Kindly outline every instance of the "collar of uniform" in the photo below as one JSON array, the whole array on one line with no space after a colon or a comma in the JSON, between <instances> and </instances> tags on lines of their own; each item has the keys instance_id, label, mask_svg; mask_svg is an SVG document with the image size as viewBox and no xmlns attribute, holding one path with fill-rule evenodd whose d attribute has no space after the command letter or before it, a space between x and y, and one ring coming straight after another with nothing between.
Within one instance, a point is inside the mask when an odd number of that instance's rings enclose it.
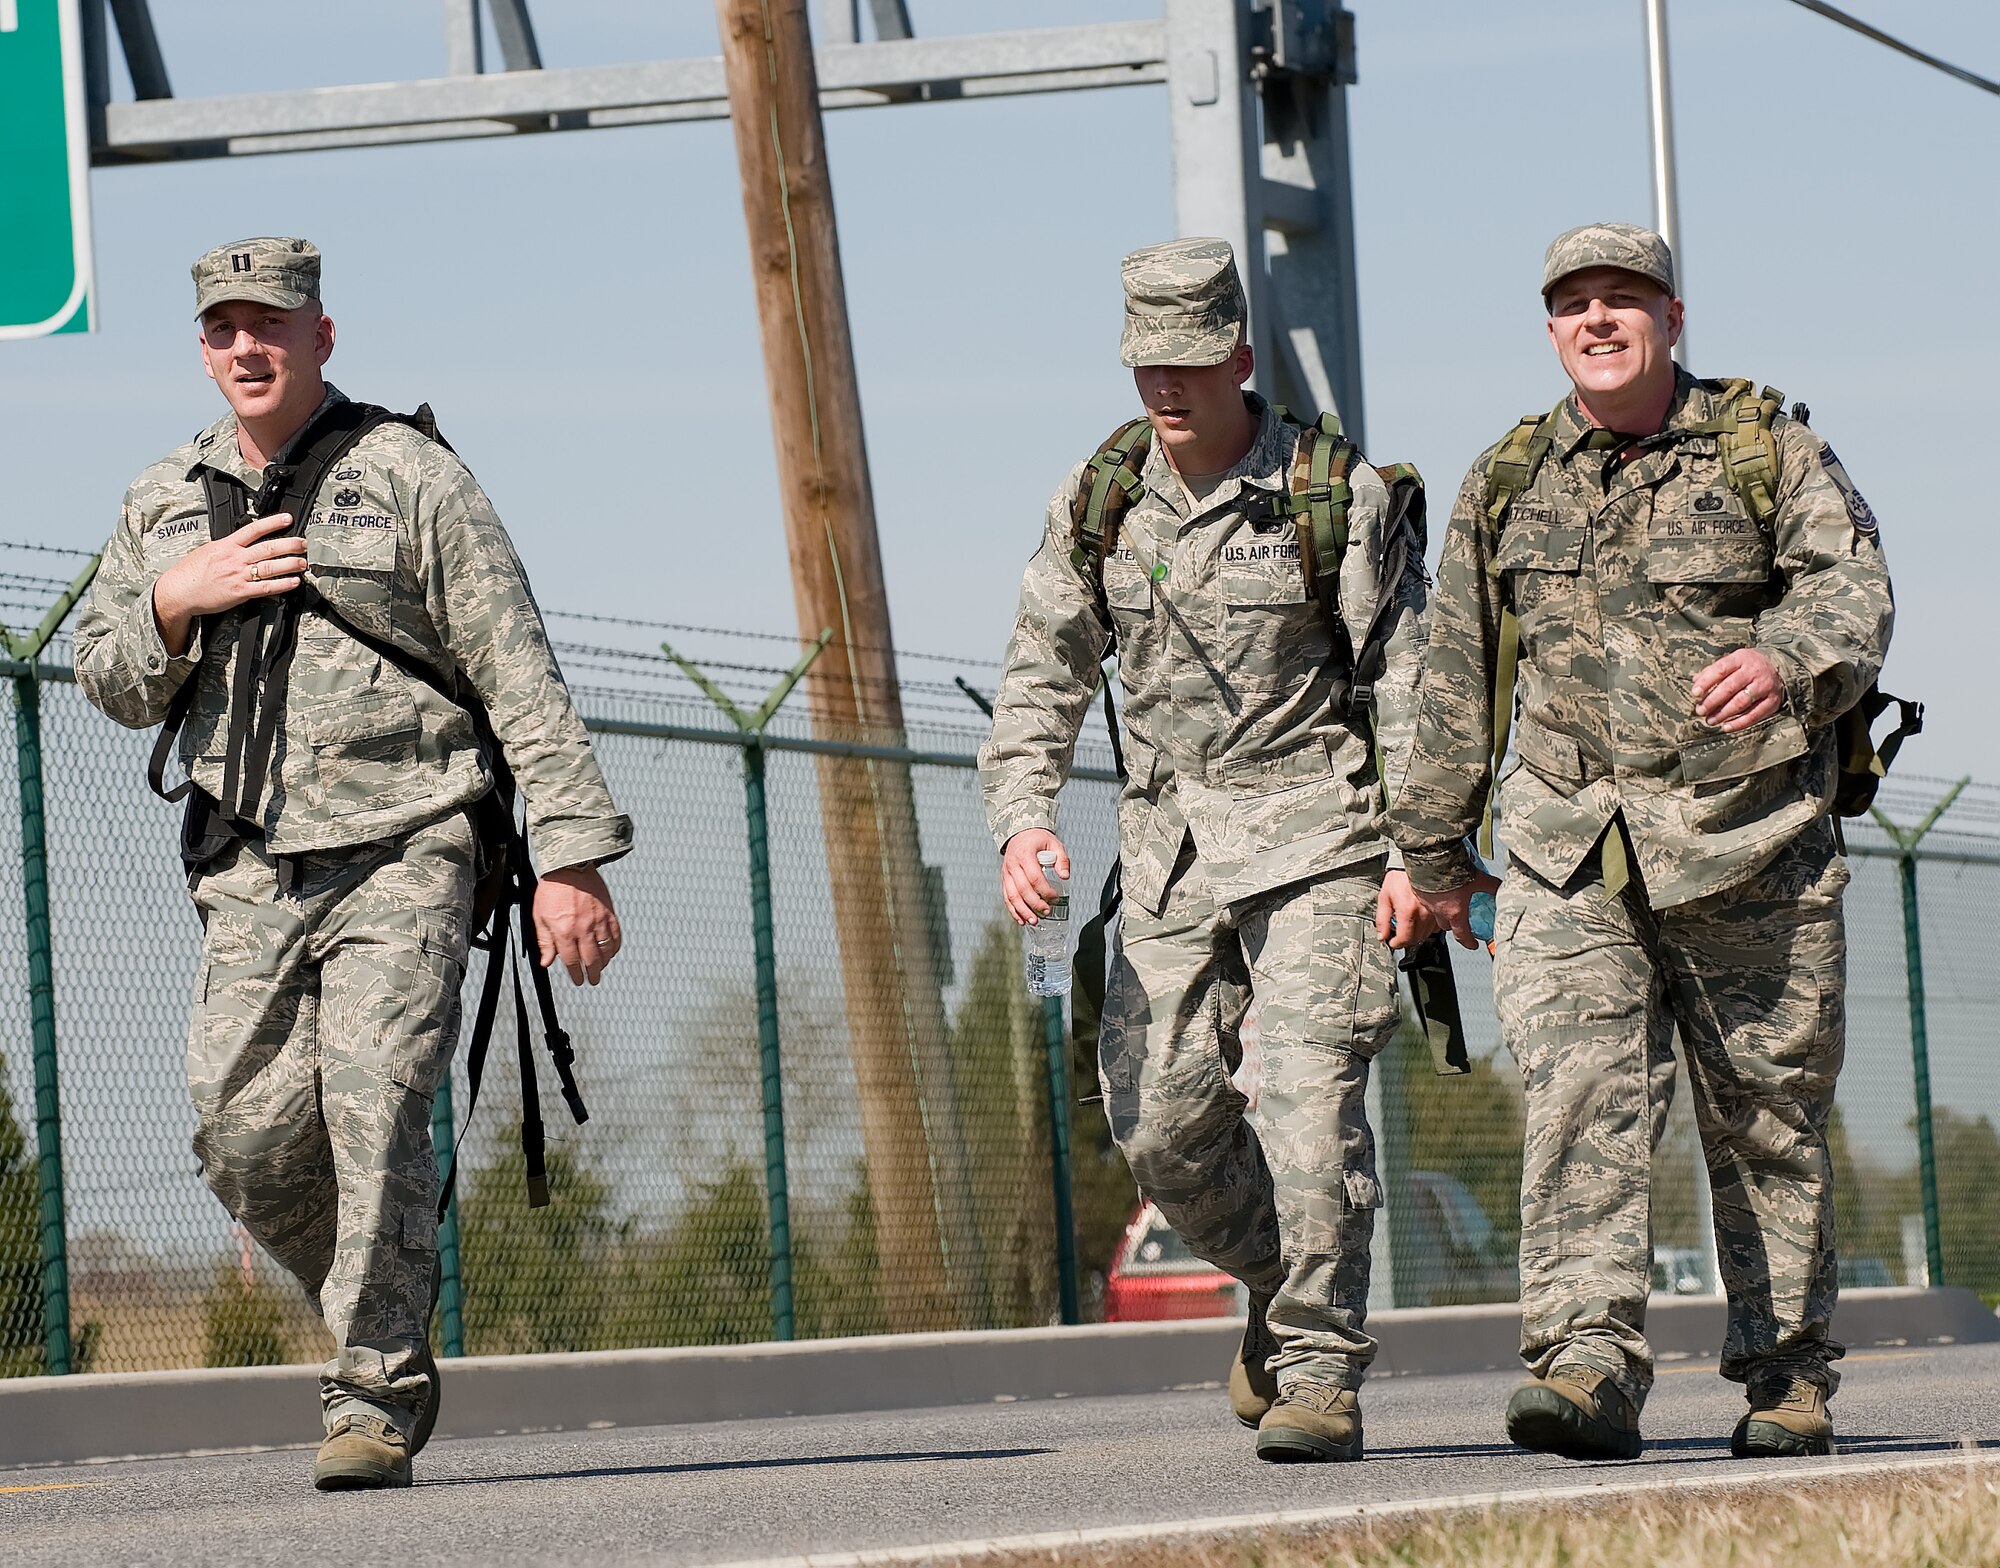
<instances>
[{"instance_id":1,"label":"collar of uniform","mask_svg":"<svg viewBox=\"0 0 2000 1568\"><path fill-rule=\"evenodd\" d=\"M1677 365L1675 369L1675 391L1662 429L1656 437L1635 437L1636 442L1657 441L1661 445L1672 445L1679 438L1677 434L1712 417L1715 399L1685 369ZM1583 412L1574 390L1555 410L1554 450L1562 461L1567 462L1576 456L1602 427L1591 422ZM1658 437L1670 437L1665 441L1658 441Z\"/></svg>"},{"instance_id":2,"label":"collar of uniform","mask_svg":"<svg viewBox=\"0 0 2000 1568\"><path fill-rule=\"evenodd\" d=\"M261 470L251 468L242 458L237 439L237 420L233 410L205 429L195 440L196 456L184 477L191 482L204 466L255 490L261 481ZM334 402L346 400L338 388L328 382L321 402L308 417L307 425Z\"/></svg>"},{"instance_id":3,"label":"collar of uniform","mask_svg":"<svg viewBox=\"0 0 2000 1568\"><path fill-rule=\"evenodd\" d=\"M1226 472L1196 513L1190 511L1187 493L1158 442L1152 443L1143 476L1147 489L1167 503L1183 521L1221 509L1237 498L1245 484L1276 493L1286 487L1290 462L1285 424L1270 404L1253 392L1245 392L1246 403L1258 420L1257 434L1245 455Z\"/></svg>"}]
</instances>

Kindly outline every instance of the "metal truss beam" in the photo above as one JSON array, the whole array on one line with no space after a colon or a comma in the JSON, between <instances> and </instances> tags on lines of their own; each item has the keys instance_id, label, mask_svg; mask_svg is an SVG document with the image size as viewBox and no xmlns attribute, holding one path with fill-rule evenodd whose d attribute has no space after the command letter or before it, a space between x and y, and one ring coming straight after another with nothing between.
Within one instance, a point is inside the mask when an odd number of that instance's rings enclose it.
<instances>
[{"instance_id":1,"label":"metal truss beam","mask_svg":"<svg viewBox=\"0 0 2000 1568\"><path fill-rule=\"evenodd\" d=\"M100 165L465 138L728 117L728 100L719 56L624 65L461 74L421 81L105 105L105 133L92 157ZM1158 20L828 46L815 51L824 109L874 106L923 98L1000 96L1160 83L1167 77L1165 30Z\"/></svg>"},{"instance_id":2,"label":"metal truss beam","mask_svg":"<svg viewBox=\"0 0 2000 1568\"><path fill-rule=\"evenodd\" d=\"M1257 388L1298 411L1336 410L1349 434L1366 450L1345 90L1355 78L1352 18L1336 0L1165 0L1176 221L1182 235L1213 234L1233 244L1250 301Z\"/></svg>"},{"instance_id":3,"label":"metal truss beam","mask_svg":"<svg viewBox=\"0 0 2000 1568\"><path fill-rule=\"evenodd\" d=\"M109 0L136 97L142 101L172 98L171 86L146 0Z\"/></svg>"},{"instance_id":4,"label":"metal truss beam","mask_svg":"<svg viewBox=\"0 0 2000 1568\"><path fill-rule=\"evenodd\" d=\"M525 0L488 0L496 38L500 46L504 72L540 70L542 65L539 49Z\"/></svg>"}]
</instances>

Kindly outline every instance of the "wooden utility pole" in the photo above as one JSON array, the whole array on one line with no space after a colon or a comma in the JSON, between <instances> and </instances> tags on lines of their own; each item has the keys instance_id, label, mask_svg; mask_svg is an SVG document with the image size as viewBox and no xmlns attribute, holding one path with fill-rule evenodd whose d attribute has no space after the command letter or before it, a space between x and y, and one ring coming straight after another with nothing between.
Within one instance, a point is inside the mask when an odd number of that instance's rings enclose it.
<instances>
[{"instance_id":1,"label":"wooden utility pole","mask_svg":"<svg viewBox=\"0 0 2000 1568\"><path fill-rule=\"evenodd\" d=\"M828 738L899 747L905 738L805 0L716 0L739 164L797 613L803 639L831 626L834 636L809 680L816 733ZM969 1326L983 1315L985 1277L969 1200L909 769L904 763L823 755L818 762L825 844L888 1322L896 1331Z\"/></svg>"}]
</instances>

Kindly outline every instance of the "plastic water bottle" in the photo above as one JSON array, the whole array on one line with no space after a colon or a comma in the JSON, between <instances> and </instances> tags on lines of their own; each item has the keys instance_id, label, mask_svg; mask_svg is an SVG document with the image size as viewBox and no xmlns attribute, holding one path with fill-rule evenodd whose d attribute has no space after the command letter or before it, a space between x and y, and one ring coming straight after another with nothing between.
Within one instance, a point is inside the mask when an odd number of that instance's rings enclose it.
<instances>
[{"instance_id":1,"label":"plastic water bottle","mask_svg":"<svg viewBox=\"0 0 2000 1568\"><path fill-rule=\"evenodd\" d=\"M1492 892L1480 891L1473 894L1469 902L1468 921L1473 934L1482 943L1491 947L1495 937L1496 913L1496 899Z\"/></svg>"},{"instance_id":2,"label":"plastic water bottle","mask_svg":"<svg viewBox=\"0 0 2000 1568\"><path fill-rule=\"evenodd\" d=\"M1032 996L1045 997L1066 995L1071 988L1070 937L1070 904L1066 880L1056 874L1057 852L1044 849L1038 856L1042 877L1056 892L1049 912L1041 915L1037 924L1024 928L1027 987Z\"/></svg>"}]
</instances>

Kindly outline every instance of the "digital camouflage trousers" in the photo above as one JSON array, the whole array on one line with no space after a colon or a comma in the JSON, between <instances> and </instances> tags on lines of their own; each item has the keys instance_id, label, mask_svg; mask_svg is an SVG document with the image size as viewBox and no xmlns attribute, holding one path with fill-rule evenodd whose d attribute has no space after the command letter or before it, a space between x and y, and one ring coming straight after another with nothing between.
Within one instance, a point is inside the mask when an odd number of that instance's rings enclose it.
<instances>
[{"instance_id":1,"label":"digital camouflage trousers","mask_svg":"<svg viewBox=\"0 0 2000 1568\"><path fill-rule=\"evenodd\" d=\"M1185 849L1159 917L1127 907L1107 988L1100 1047L1100 1074L1111 1130L1139 1187L1196 1254L1274 1299L1267 1318L1280 1349L1271 1362L1282 1384L1304 1381L1358 1388L1377 1347L1365 1330L1370 1247L1380 1195L1364 1099L1370 1060L1395 1034L1399 1019L1393 955L1374 933L1374 912L1385 863L1380 859L1219 908ZM1240 1026L1255 997L1262 1062L1253 1129L1245 1096L1230 1078L1241 1060Z\"/></svg>"},{"instance_id":2,"label":"digital camouflage trousers","mask_svg":"<svg viewBox=\"0 0 2000 1568\"><path fill-rule=\"evenodd\" d=\"M1495 988L1502 1033L1521 1073L1526 1099L1521 1237L1522 1357L1536 1377L1565 1362L1606 1372L1639 1405L1653 1382L1653 1357L1643 1331L1652 1264L1651 1158L1663 1131L1677 1072L1671 1041L1678 1028L1712 1191L1719 1264L1729 1307L1721 1375L1740 1382L1760 1373L1801 1376L1833 1392L1841 1346L1829 1337L1837 1288L1828 1122L1844 1052L1845 940L1841 901L1849 874L1825 820L1803 832L1764 872L1736 888L1657 912L1631 890L1608 902L1595 856L1560 890L1515 863L1498 894Z\"/></svg>"},{"instance_id":3,"label":"digital camouflage trousers","mask_svg":"<svg viewBox=\"0 0 2000 1568\"><path fill-rule=\"evenodd\" d=\"M243 842L195 885L206 934L189 1039L188 1071L198 1122L194 1145L208 1184L229 1211L313 1298L335 1342L321 1385L325 1421L356 1411L386 1415L406 1432L429 1397L428 1379L413 1362L426 1333L437 1255L438 1168L431 1141L431 1099L456 1045L473 884L474 840L468 817L460 811L392 842L303 857L292 896L279 897L275 870L260 842Z\"/></svg>"}]
</instances>

